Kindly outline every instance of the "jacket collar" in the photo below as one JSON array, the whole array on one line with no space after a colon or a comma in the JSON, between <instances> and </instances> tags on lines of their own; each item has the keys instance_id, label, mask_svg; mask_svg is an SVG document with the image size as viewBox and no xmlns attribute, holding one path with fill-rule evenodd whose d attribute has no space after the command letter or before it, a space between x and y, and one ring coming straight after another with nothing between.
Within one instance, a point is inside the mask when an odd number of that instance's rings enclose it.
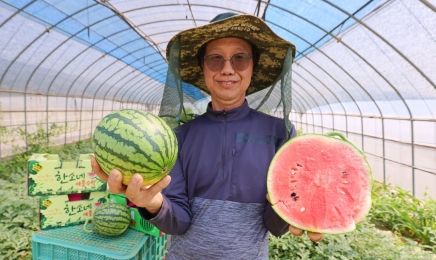
<instances>
[{"instance_id":1,"label":"jacket collar","mask_svg":"<svg viewBox=\"0 0 436 260\"><path fill-rule=\"evenodd\" d=\"M248 115L251 109L248 105L248 103L246 99L243 104L240 106L236 108L228 110L221 110L217 111L212 109L212 104L210 101L207 107L206 114L209 119L213 121L223 122L225 120L228 122L236 121L245 117Z\"/></svg>"}]
</instances>

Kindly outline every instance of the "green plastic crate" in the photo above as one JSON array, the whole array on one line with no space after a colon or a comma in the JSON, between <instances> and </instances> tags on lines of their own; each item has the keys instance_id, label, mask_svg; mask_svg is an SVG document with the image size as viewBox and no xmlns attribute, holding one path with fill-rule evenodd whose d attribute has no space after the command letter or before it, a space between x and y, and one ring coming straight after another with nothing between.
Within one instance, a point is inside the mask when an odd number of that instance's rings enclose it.
<instances>
[{"instance_id":1,"label":"green plastic crate","mask_svg":"<svg viewBox=\"0 0 436 260\"><path fill-rule=\"evenodd\" d=\"M164 259L166 248L166 235L159 237L150 236L138 231L132 229L128 229L122 235L114 237L108 237L102 236L94 232L88 233L83 230L83 225L72 226L37 232L32 237L32 255L34 260L79 260L83 259L92 260L101 260L130 259L134 260L138 259L155 260Z\"/></svg>"}]
</instances>

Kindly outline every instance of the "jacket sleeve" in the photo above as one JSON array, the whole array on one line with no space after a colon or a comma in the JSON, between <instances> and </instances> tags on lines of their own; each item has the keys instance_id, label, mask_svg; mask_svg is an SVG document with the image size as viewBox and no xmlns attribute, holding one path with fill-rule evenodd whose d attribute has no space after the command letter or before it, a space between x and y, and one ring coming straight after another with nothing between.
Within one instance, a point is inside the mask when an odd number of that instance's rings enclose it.
<instances>
[{"instance_id":1,"label":"jacket sleeve","mask_svg":"<svg viewBox=\"0 0 436 260\"><path fill-rule=\"evenodd\" d=\"M179 158L170 174L171 178L171 181L168 187L162 191L164 200L161 209L157 215L153 217L143 207L138 210L141 216L162 231L168 234L175 235L183 234L189 227L191 222L191 214L187 192L186 184Z\"/></svg>"},{"instance_id":2,"label":"jacket sleeve","mask_svg":"<svg viewBox=\"0 0 436 260\"><path fill-rule=\"evenodd\" d=\"M268 201L263 216L264 224L271 234L278 237L284 235L289 229L289 224L282 219L272 208L271 204ZM294 126L293 124L290 130L290 138L292 138L296 136L296 131ZM284 141L281 145L279 146L283 145Z\"/></svg>"},{"instance_id":3,"label":"jacket sleeve","mask_svg":"<svg viewBox=\"0 0 436 260\"><path fill-rule=\"evenodd\" d=\"M276 212L272 209L271 205L268 201L264 215L264 224L268 230L271 234L277 237L284 235L289 229L289 224L282 220L280 216L278 216Z\"/></svg>"}]
</instances>

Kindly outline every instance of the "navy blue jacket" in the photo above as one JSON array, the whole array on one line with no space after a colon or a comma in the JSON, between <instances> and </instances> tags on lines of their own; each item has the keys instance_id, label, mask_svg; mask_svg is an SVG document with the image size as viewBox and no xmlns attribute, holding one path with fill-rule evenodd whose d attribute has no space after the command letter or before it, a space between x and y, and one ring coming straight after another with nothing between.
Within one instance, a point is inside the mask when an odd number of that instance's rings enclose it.
<instances>
[{"instance_id":1,"label":"navy blue jacket","mask_svg":"<svg viewBox=\"0 0 436 260\"><path fill-rule=\"evenodd\" d=\"M266 184L266 179L269 166L274 155L287 138L284 120L250 109L246 101L242 106L228 111L213 111L210 103L206 113L183 125L177 136L179 144L179 157L170 175L172 179L168 187L163 191L164 199L161 211L151 219L145 210L140 210L141 215L161 230L168 234L181 235L188 231L196 233L190 237L198 237L200 233L208 232L208 226L212 229L211 223L217 219L222 219L222 228L238 229L242 226L246 226L246 230L251 229L265 230L262 235L254 234L246 235L247 231L241 230L242 236L261 236L265 239L267 231L278 237L288 231L288 224L281 219L272 209L266 198L267 191ZM202 225L206 226L200 231L192 231ZM291 128L290 137L295 136L295 129ZM249 223L258 223L258 227Z\"/></svg>"}]
</instances>

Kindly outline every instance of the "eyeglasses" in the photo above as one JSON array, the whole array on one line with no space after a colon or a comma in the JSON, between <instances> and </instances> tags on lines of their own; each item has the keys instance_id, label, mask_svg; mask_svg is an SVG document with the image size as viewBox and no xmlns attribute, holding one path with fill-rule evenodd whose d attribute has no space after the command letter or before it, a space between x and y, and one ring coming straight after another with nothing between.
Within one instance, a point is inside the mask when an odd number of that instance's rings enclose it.
<instances>
[{"instance_id":1,"label":"eyeglasses","mask_svg":"<svg viewBox=\"0 0 436 260\"><path fill-rule=\"evenodd\" d=\"M238 53L229 58L225 58L222 56L218 54L212 54L204 57L204 60L209 70L213 71L214 72L221 70L224 66L226 60L230 60L233 69L239 71L243 71L248 68L250 60L251 59L253 55L251 54L242 53Z\"/></svg>"}]
</instances>

